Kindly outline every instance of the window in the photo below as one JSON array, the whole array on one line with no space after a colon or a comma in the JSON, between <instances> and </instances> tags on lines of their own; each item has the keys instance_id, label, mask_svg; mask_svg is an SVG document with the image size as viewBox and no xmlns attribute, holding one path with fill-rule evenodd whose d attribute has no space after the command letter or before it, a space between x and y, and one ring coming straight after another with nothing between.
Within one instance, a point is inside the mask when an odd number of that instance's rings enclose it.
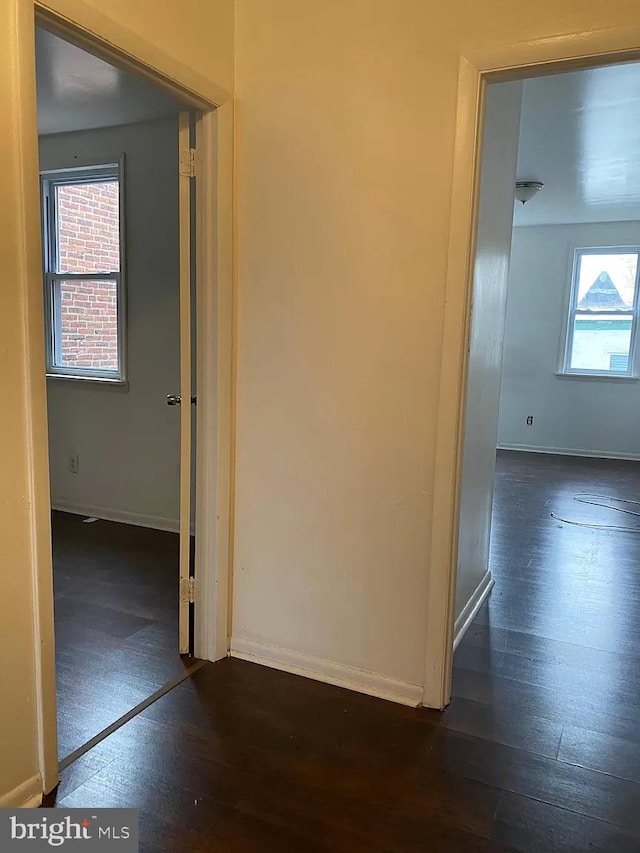
<instances>
[{"instance_id":1,"label":"window","mask_svg":"<svg viewBox=\"0 0 640 853\"><path fill-rule=\"evenodd\" d=\"M625 248L582 248L575 251L568 322L562 372L567 374L630 377L636 375L635 345L638 310L638 286L640 247Z\"/></svg>"},{"instance_id":2,"label":"window","mask_svg":"<svg viewBox=\"0 0 640 853\"><path fill-rule=\"evenodd\" d=\"M42 173L47 362L47 374L76 378L124 381L124 323L125 305L122 272L122 247L121 166L113 165Z\"/></svg>"}]
</instances>

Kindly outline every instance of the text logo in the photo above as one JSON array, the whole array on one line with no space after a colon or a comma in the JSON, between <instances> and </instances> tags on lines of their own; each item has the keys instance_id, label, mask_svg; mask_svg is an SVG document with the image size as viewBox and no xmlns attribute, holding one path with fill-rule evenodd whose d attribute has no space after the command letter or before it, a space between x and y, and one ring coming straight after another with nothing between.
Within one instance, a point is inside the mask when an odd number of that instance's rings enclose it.
<instances>
[{"instance_id":1,"label":"text logo","mask_svg":"<svg viewBox=\"0 0 640 853\"><path fill-rule=\"evenodd\" d=\"M71 850L82 850L118 851L122 853L138 853L138 815L136 809L95 809L86 811L77 809L24 809L18 810L0 809L0 851L40 851L56 849Z\"/></svg>"}]
</instances>

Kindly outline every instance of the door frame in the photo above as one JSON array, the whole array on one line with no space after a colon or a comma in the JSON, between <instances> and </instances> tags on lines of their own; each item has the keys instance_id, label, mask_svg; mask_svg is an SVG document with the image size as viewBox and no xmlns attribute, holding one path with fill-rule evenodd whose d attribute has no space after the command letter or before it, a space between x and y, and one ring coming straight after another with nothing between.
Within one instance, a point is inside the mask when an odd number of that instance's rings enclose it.
<instances>
[{"instance_id":1,"label":"door frame","mask_svg":"<svg viewBox=\"0 0 640 853\"><path fill-rule=\"evenodd\" d=\"M235 306L233 269L233 95L80 0L66 0L64 16L50 7L45 0L16 0L16 32L23 108L20 117L20 173L16 176L27 195L24 226L25 266L29 278L27 352L31 382L28 397L31 451L33 568L36 689L39 763L45 793L55 788L58 778L55 665L46 388L44 378L43 314L39 204L35 204L38 169L37 154L37 115L34 80L35 66L34 20L106 60L145 77L197 110L196 254L198 343L197 434L213 436L213 440L198 442L197 471L196 527L202 534L196 548L196 575L199 586L195 608L195 655L213 661L228 655L232 505L234 318Z\"/></svg>"},{"instance_id":2,"label":"door frame","mask_svg":"<svg viewBox=\"0 0 640 853\"><path fill-rule=\"evenodd\" d=\"M467 380L467 346L469 338L474 256L476 239L485 88L488 82L502 82L640 59L640 25L589 32L571 33L513 44L464 49L459 59L458 90L445 296L445 306L437 415L428 601L423 706L442 709L449 703L451 696L460 497Z\"/></svg>"}]
</instances>

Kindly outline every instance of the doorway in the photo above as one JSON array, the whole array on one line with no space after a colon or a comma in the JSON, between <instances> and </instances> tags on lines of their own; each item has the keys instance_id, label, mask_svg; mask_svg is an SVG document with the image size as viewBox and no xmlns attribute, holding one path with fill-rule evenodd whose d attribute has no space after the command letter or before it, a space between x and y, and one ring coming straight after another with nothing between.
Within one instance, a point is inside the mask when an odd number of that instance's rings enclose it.
<instances>
[{"instance_id":1,"label":"doorway","mask_svg":"<svg viewBox=\"0 0 640 853\"><path fill-rule=\"evenodd\" d=\"M97 628L108 646L132 638L128 628L117 629L117 621L142 628L173 633L175 610L179 610L181 652L189 650L198 659L216 660L227 655L227 556L229 549L231 442L231 391L230 387L232 310L231 279L231 206L232 116L230 103L216 108L214 102L141 64L134 56L102 43L99 38L43 12L36 20L51 35L64 43L63 56L68 59L70 49L97 72L95 82L104 97L111 91L111 104L116 114L103 132L117 134L119 128L140 128L156 123L173 124L170 147L165 126L165 144L159 148L173 157L174 199L180 210L179 242L188 249L179 253L179 316L193 319L193 325L180 323L178 332L180 351L189 354L180 360L176 385L162 388L161 412L179 423L180 519L154 516L126 517L106 512L104 504L88 515L83 507L69 503L58 508L67 514L54 518L54 538L59 561L69 572L58 586L69 600L58 608L59 615L74 617L67 621L67 647L63 641L57 657L66 661L77 652L77 633ZM49 504L39 477L42 494L38 512L38 530L43 545L38 583L39 630L41 635L39 712L42 732L41 763L45 791L57 784L58 758L63 757L60 767L65 766L141 708L139 703L88 741L83 740L108 720L90 695L91 691L77 672L64 684L67 694L80 699L86 719L76 715L72 724L67 720L57 750L56 695L53 667L53 626L50 591L52 577L44 570L51 565L51 551L47 555L45 510ZM86 545L99 546L100 558L93 561L94 574L102 570L101 581L111 575L111 594L103 583L101 592L111 595L117 572L104 571L104 565L114 565L108 550L137 555L137 574L147 572L152 562L156 580L171 562L171 586L175 569L175 556L179 555L180 577L168 604L166 594L153 613L152 595L146 602L147 613L137 612L130 600L120 609L121 595L111 601L113 613L100 611L105 620L90 620L98 615L91 604L83 608L95 577L78 579L78 564ZM145 693L147 705L188 673L191 657L180 663L177 676L168 682L164 680L163 665L157 665L162 642L157 643L155 667L146 667L147 687L140 685L136 676L121 680L118 712ZM123 118L129 123L122 126L122 105L115 104L117 90L126 72L136 94L146 91L145 104L161 112L171 103L170 115L140 116L129 113ZM107 353L107 363L92 365L119 373L114 382L98 387L106 393L127 394L131 383L128 359L121 359L122 349L118 340L117 353ZM92 159L90 166L106 165L118 170L116 174L85 174L85 184L115 182L124 174L126 157L102 156L111 149L105 142L97 161ZM87 100L86 77L72 77L70 105L82 114L95 116L96 101ZM97 124L84 131L63 128L46 136L55 155L61 153L65 137L97 131ZM78 476L83 467L79 452L75 448L66 453L67 474ZM57 336L58 351L47 347L51 357L59 354L61 342L69 353L70 337L62 338L62 323L48 325ZM192 456L193 470L184 446L206 434L197 458ZM63 65L55 90L63 95L65 78L73 68ZM57 286L57 318L62 319L62 286ZM141 218L140 207L149 205L144 193L138 192L137 220ZM114 282L116 291L121 285L116 276L98 275L94 280ZM109 681L107 669L100 657L101 676L95 681ZM173 666L180 657L172 641L170 657ZM197 397L199 405L180 406L181 398L190 400ZM178 526L187 546L176 547ZM204 532L195 542L192 534L197 526ZM158 466L162 466L164 447L158 448ZM162 686L148 697L149 688L160 681ZM187 120L183 104L192 111L193 119ZM121 333L120 316L116 308L115 323ZM47 170L60 178L61 167ZM216 523L203 525L202 519L216 518ZM223 91L215 95L222 103L226 102ZM122 673L124 652L121 647L119 659ZM161 95L148 83L157 81ZM37 352L41 350L41 340L33 342ZM92 383L83 375L83 389ZM45 448L39 447L39 454L46 460ZM127 205L124 191L120 199L119 187L117 197ZM136 96L125 103L132 109ZM132 597L141 603L140 590ZM178 402L178 407L167 408L167 403ZM42 292L40 275L37 302ZM122 306L129 307L129 292ZM68 379L66 388L78 381ZM165 274L156 264L156 274ZM153 430L147 434L153 445ZM155 152L146 157L154 162ZM151 218L145 227L152 229ZM159 219L167 212L162 208ZM158 537L164 537L161 548Z\"/></svg>"},{"instance_id":2,"label":"doorway","mask_svg":"<svg viewBox=\"0 0 640 853\"><path fill-rule=\"evenodd\" d=\"M6 128L7 168L12 180L5 184L12 214L8 220L15 250L9 253L11 286L7 298L8 312L20 318L8 336L14 358L7 362L16 399L14 411L6 419L16 464L7 468L8 479L19 472L24 481L17 494L17 513L7 513L8 524L16 523L6 547L24 555L32 569L28 576L14 578L33 617L33 642L15 662L21 685L31 678L33 694L22 696L31 716L25 724L35 725L38 738L27 758L37 760L38 773L29 778L22 801L34 802L38 792L52 790L58 778L49 477L44 344L43 288L35 84L34 11L37 22L106 60L150 79L198 111L196 122L199 176L196 193L198 232L196 265L198 276L198 320L206 333L200 336L198 381L207 388L197 412L198 431L210 437L198 455L199 481L196 517L214 520L199 538L195 559L199 583L194 642L197 657L213 660L226 655L231 449L231 359L233 303L231 269L232 247L232 104L230 90L176 61L172 54L143 41L122 21L84 15L85 9L67 10L67 18L38 3L15 2L6 12L13 48L7 69L7 105L12 118ZM30 630L29 612L16 613L25 631Z\"/></svg>"},{"instance_id":3,"label":"doorway","mask_svg":"<svg viewBox=\"0 0 640 853\"><path fill-rule=\"evenodd\" d=\"M184 174L180 164L191 149L186 105L146 81L95 56L47 30L37 26L35 39L42 211L48 420L52 525L59 759L66 761L148 697L189 670L193 663L189 623L192 608L179 576L194 576L190 524L195 487L187 455L185 477L180 474L193 429L195 407L178 407L184 386L182 371L185 360L189 401L192 365L190 330L182 328L191 290L190 231L192 174ZM182 532L186 547L180 545L181 513L188 515Z\"/></svg>"},{"instance_id":4,"label":"doorway","mask_svg":"<svg viewBox=\"0 0 640 853\"><path fill-rule=\"evenodd\" d=\"M562 38L533 40L503 48L487 47L466 52L460 57L458 100L447 275L436 445L437 464L434 481L433 530L426 647L424 706L443 709L450 702L453 652L459 526L468 347L472 296L472 275L478 214L480 174L480 151L484 100L489 83L521 80L545 74L568 72L581 68L592 68L639 59L635 33L613 30L609 32L584 34L570 43Z\"/></svg>"},{"instance_id":5,"label":"doorway","mask_svg":"<svg viewBox=\"0 0 640 853\"><path fill-rule=\"evenodd\" d=\"M640 66L634 63L611 64L546 76L521 81L487 84L467 377L466 408L461 468L456 617L452 638L455 651L451 703L444 725L479 725L484 711L491 724L481 737L559 761L560 771L574 765L629 780L623 757L635 751L635 684L633 676L640 650L635 630L635 606L640 588L636 565L640 472L635 434L628 426L637 395L638 240L635 118L627 107L640 93ZM492 255L486 240L487 189L496 206L490 227L501 227L502 237L490 244L512 258L509 271L492 268L489 295L482 293L483 266ZM491 159L510 132L512 143L493 173ZM511 114L496 112L496 100L511 89ZM513 197L527 190L516 205L512 248L510 234ZM491 342L499 355L487 380ZM479 341L484 347L481 372L476 361ZM483 321L482 311L493 297L497 300ZM616 707L602 699L616 695Z\"/></svg>"}]
</instances>

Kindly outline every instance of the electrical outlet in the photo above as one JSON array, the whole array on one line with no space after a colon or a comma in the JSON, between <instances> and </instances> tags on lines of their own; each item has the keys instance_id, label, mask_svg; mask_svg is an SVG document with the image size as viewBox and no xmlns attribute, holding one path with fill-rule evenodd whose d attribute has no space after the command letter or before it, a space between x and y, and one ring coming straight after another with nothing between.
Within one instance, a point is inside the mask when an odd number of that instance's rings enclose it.
<instances>
[{"instance_id":1,"label":"electrical outlet","mask_svg":"<svg viewBox=\"0 0 640 853\"><path fill-rule=\"evenodd\" d=\"M68 455L68 471L74 474L78 474L79 468L79 456L76 452Z\"/></svg>"},{"instance_id":2,"label":"electrical outlet","mask_svg":"<svg viewBox=\"0 0 640 853\"><path fill-rule=\"evenodd\" d=\"M534 421L534 417L533 415L529 415L528 417L527 415L526 422L527 426L532 426Z\"/></svg>"}]
</instances>

